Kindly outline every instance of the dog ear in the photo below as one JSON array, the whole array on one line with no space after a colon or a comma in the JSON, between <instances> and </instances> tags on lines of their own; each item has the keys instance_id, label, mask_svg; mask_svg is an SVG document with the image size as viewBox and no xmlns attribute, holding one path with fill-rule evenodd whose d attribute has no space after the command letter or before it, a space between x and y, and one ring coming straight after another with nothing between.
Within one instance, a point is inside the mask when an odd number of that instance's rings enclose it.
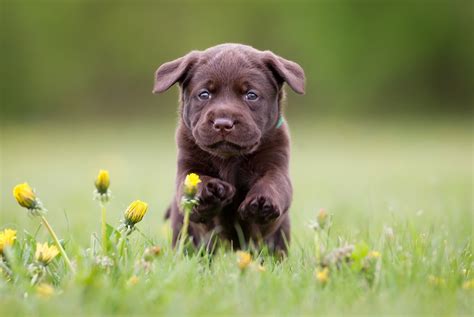
<instances>
[{"instance_id":1,"label":"dog ear","mask_svg":"<svg viewBox=\"0 0 474 317\"><path fill-rule=\"evenodd\" d=\"M192 51L184 56L175 60L165 63L160 66L155 73L155 80L154 84L153 93L160 93L165 91L177 82L181 82L186 74L190 69L194 63L198 60L199 52L197 51Z\"/></svg>"},{"instance_id":2,"label":"dog ear","mask_svg":"<svg viewBox=\"0 0 474 317\"><path fill-rule=\"evenodd\" d=\"M264 51L264 61L272 71L277 79L281 83L286 82L296 93L301 94L305 94L305 76L304 71L301 66L294 62L283 58L275 54L270 51Z\"/></svg>"}]
</instances>

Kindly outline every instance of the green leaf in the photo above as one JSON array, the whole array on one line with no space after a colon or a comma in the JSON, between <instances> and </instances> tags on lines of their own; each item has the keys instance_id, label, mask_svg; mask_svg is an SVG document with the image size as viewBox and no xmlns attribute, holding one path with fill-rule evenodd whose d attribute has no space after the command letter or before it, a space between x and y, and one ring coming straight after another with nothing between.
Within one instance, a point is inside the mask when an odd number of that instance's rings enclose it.
<instances>
[{"instance_id":1,"label":"green leaf","mask_svg":"<svg viewBox=\"0 0 474 317\"><path fill-rule=\"evenodd\" d=\"M360 271L363 267L363 262L365 258L368 254L369 253L369 249L368 245L364 242L363 241L355 245L354 251L352 253L351 257L353 261L351 265L351 268L355 271Z\"/></svg>"},{"instance_id":2,"label":"green leaf","mask_svg":"<svg viewBox=\"0 0 474 317\"><path fill-rule=\"evenodd\" d=\"M120 231L117 230L112 226L107 223L106 222L106 226L107 246L107 251L110 252L116 252L116 244L120 239L122 235Z\"/></svg>"},{"instance_id":3,"label":"green leaf","mask_svg":"<svg viewBox=\"0 0 474 317\"><path fill-rule=\"evenodd\" d=\"M120 239L119 238L121 237L121 233L112 226L110 224L106 223L106 235L109 240L112 238Z\"/></svg>"},{"instance_id":4,"label":"green leaf","mask_svg":"<svg viewBox=\"0 0 474 317\"><path fill-rule=\"evenodd\" d=\"M362 259L366 257L367 256L369 252L369 248L367 244L365 242L361 242L357 244L356 244L351 256L353 260L357 261Z\"/></svg>"}]
</instances>

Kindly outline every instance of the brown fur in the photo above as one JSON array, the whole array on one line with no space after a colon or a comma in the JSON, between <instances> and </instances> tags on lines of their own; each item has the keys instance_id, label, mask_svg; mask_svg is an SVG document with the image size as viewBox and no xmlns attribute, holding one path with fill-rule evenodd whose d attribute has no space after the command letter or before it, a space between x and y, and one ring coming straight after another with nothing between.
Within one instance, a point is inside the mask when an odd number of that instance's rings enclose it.
<instances>
[{"instance_id":1,"label":"brown fur","mask_svg":"<svg viewBox=\"0 0 474 317\"><path fill-rule=\"evenodd\" d=\"M248 46L236 44L223 44L201 51L194 51L176 60L164 64L156 71L154 92L162 92L178 82L181 88L180 120L176 135L178 147L176 194L168 212L171 219L173 234L173 244L175 244L183 222L183 215L179 208L184 178L190 172L198 173L203 180L198 189L199 205L191 212L189 233L196 245L209 244L212 236L230 241L235 248L241 248L251 241L257 244L265 241L271 250L286 252L290 234L290 222L288 212L292 197L292 188L288 170L290 151L290 142L287 124L277 127L281 112L282 86L284 81L299 94L304 94L304 72L298 64L284 59L268 51L260 51ZM254 101L252 93L258 97Z\"/></svg>"}]
</instances>

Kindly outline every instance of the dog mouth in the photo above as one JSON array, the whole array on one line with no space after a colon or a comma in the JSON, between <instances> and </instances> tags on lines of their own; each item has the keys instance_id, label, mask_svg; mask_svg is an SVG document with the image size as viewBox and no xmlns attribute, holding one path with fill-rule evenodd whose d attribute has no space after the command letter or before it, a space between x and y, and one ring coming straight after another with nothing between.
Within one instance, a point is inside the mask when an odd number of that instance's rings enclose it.
<instances>
[{"instance_id":1,"label":"dog mouth","mask_svg":"<svg viewBox=\"0 0 474 317\"><path fill-rule=\"evenodd\" d=\"M231 142L224 140L205 146L209 152L215 153L220 156L226 157L238 155L247 154L251 152L258 146L259 142L256 142L250 145L241 145Z\"/></svg>"},{"instance_id":2,"label":"dog mouth","mask_svg":"<svg viewBox=\"0 0 474 317\"><path fill-rule=\"evenodd\" d=\"M261 135L257 129L251 129L249 128L240 130L236 132L225 135L215 133L214 131L210 131L206 126L197 125L192 131L194 142L203 150L215 156L226 159L235 156L242 156L250 154L257 150L261 142Z\"/></svg>"}]
</instances>

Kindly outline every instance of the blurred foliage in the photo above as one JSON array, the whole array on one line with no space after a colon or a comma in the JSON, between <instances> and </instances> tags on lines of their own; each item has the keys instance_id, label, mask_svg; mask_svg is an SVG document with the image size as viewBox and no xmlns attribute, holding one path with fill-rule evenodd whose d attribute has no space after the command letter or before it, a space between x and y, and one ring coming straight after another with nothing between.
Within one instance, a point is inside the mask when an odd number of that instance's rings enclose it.
<instances>
[{"instance_id":1,"label":"blurred foliage","mask_svg":"<svg viewBox=\"0 0 474 317\"><path fill-rule=\"evenodd\" d=\"M61 117L80 118L95 115L111 115L125 117L138 117L143 114L166 118L175 116L176 92L157 97L151 94L154 70L162 63L176 58L193 49L202 49L224 42L240 42L262 49L269 49L302 65L307 74L307 95L301 98L291 98L290 116L311 112L322 114L376 115L419 114L470 114L473 97L474 52L472 43L473 7L471 1L306 1L211 1L41 1L1 0L1 77L2 117L12 119L26 118L37 119Z\"/></svg>"}]
</instances>

